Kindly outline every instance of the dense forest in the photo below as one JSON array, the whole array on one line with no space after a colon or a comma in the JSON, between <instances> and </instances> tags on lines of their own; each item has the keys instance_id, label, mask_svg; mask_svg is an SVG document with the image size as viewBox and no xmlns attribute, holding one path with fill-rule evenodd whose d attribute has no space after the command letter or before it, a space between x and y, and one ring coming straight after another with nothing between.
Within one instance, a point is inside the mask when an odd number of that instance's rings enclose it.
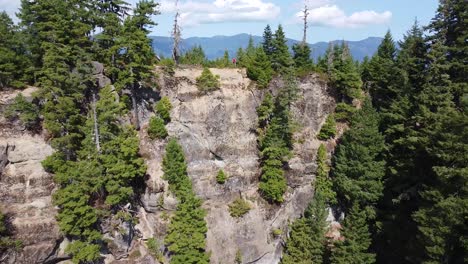
<instances>
[{"instance_id":1,"label":"dense forest","mask_svg":"<svg viewBox=\"0 0 468 264\"><path fill-rule=\"evenodd\" d=\"M312 73L317 74L335 90L336 108L316 136L324 142L338 136L337 124L347 127L330 159L323 143L316 154L315 195L300 218L291 222L285 241L281 263L468 263L468 167L468 13L466 0L441 0L437 12L429 25L422 26L416 21L397 44L389 31L373 57L360 62L354 61L346 43L330 45L325 56L313 62L310 47L303 41L289 50L282 26L273 31L270 26L265 27L262 45L255 46L252 39L247 48L215 60L206 59L202 47L196 47L183 54L174 53L174 58L158 58L154 52L148 35L151 27L158 24L152 19L159 14L159 4L151 0L142 0L133 7L122 0L22 0L17 24L4 12L0 13L0 89L21 89L31 85L40 87L32 101L19 95L4 113L12 121L20 121L32 134L45 129L55 152L42 162L44 169L53 175L58 189L53 195L54 204L59 208L57 219L61 232L72 241L65 249L75 263L97 263L108 246L103 235L102 222L113 221L132 226L137 222L134 211L147 168L139 152L140 115L138 109L139 91L154 87L154 65L158 66L171 76L179 65L196 65L204 68L196 83L202 95L220 88L219 77L208 68L245 68L247 75L266 94L258 107L258 148L261 168L258 191L269 204L283 204L287 185L285 174L293 147L294 121L290 110L298 96L298 80ZM163 245L165 253L153 239L146 243L158 261L174 263L210 263L210 253L205 251L207 227L202 201L194 192L187 170L183 149L175 138L168 138L162 166L164 177L178 201L177 209L171 219ZM165 96L154 105L155 116L149 120L148 136L153 139L164 139L168 137L165 125L170 122L171 102ZM21 241L12 240L4 215L0 213L0 254L11 248L21 248ZM341 238L334 240L327 236L329 211L340 216ZM239 217L249 210L249 203L240 199L230 206L231 215ZM94 76L96 65L101 63L111 83L102 85ZM276 94L270 93L268 87L273 78L282 78L285 86ZM224 184L227 176L221 169L216 178L217 184ZM236 262L243 263L240 255Z\"/></svg>"}]
</instances>

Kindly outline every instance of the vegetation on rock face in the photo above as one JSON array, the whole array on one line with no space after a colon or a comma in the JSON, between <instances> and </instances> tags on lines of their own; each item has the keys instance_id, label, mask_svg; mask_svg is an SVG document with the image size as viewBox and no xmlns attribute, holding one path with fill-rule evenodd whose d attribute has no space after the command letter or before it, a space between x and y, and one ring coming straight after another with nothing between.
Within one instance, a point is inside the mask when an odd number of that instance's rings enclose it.
<instances>
[{"instance_id":1,"label":"vegetation on rock face","mask_svg":"<svg viewBox=\"0 0 468 264\"><path fill-rule=\"evenodd\" d=\"M220 79L219 75L214 75L206 66L203 70L202 74L196 80L197 86L198 88L201 92L206 93L220 88L220 83L219 79Z\"/></svg>"},{"instance_id":2,"label":"vegetation on rock face","mask_svg":"<svg viewBox=\"0 0 468 264\"><path fill-rule=\"evenodd\" d=\"M222 169L218 171L216 178L216 182L219 184L224 184L226 182L227 178L227 177L224 171Z\"/></svg>"},{"instance_id":3,"label":"vegetation on rock face","mask_svg":"<svg viewBox=\"0 0 468 264\"><path fill-rule=\"evenodd\" d=\"M165 139L168 135L168 133L165 127L164 120L159 117L154 117L154 116L150 118L149 123L148 130L148 134L151 139Z\"/></svg>"},{"instance_id":4,"label":"vegetation on rock face","mask_svg":"<svg viewBox=\"0 0 468 264\"><path fill-rule=\"evenodd\" d=\"M326 242L325 233L327 224L326 221L327 212L324 197L317 191L314 198L306 210L303 217L293 222L290 227L289 237L286 241L284 252L281 261L282 264L287 264L302 263L306 264L319 263L324 263L324 259L326 254Z\"/></svg>"},{"instance_id":5,"label":"vegetation on rock face","mask_svg":"<svg viewBox=\"0 0 468 264\"><path fill-rule=\"evenodd\" d=\"M39 125L40 118L39 117L39 109L36 104L34 104L26 100L26 99L20 92L15 98L13 104L9 105L5 112L6 117L11 120L15 119L19 119L23 123L26 128L31 130L37 128Z\"/></svg>"},{"instance_id":6,"label":"vegetation on rock face","mask_svg":"<svg viewBox=\"0 0 468 264\"><path fill-rule=\"evenodd\" d=\"M177 209L169 224L165 244L170 252L171 258L170 263L177 264L194 263L209 264L209 256L205 251L207 226L204 218L206 214L205 210L201 208L201 200L193 193L191 181L187 174L187 167L183 151L181 147L175 139L170 139L166 147L166 152L163 161L163 165L164 179L169 182L170 189L176 196L179 202Z\"/></svg>"},{"instance_id":7,"label":"vegetation on rock face","mask_svg":"<svg viewBox=\"0 0 468 264\"><path fill-rule=\"evenodd\" d=\"M275 99L272 105L273 99L268 93L257 111L259 118L259 130L260 128L259 144L262 160L262 174L260 179L259 190L265 199L271 202L282 202L287 186L284 174L283 165L289 158L292 145L292 122L290 114L290 107L292 103L296 98L297 94L297 84L292 77L286 77L285 81L285 85Z\"/></svg>"},{"instance_id":8,"label":"vegetation on rock face","mask_svg":"<svg viewBox=\"0 0 468 264\"><path fill-rule=\"evenodd\" d=\"M170 122L171 121L170 112L172 109L172 105L168 97L162 97L161 100L158 101L155 106L155 110L156 112L159 116L166 124Z\"/></svg>"},{"instance_id":9,"label":"vegetation on rock face","mask_svg":"<svg viewBox=\"0 0 468 264\"><path fill-rule=\"evenodd\" d=\"M334 137L336 134L336 125L335 118L333 114L330 114L327 118L318 135L317 136L318 139L323 140L327 140Z\"/></svg>"},{"instance_id":10,"label":"vegetation on rock face","mask_svg":"<svg viewBox=\"0 0 468 264\"><path fill-rule=\"evenodd\" d=\"M250 211L251 207L251 206L249 203L249 202L242 198L237 198L236 200L232 202L229 206L229 211L231 216L237 218L244 216L244 215Z\"/></svg>"}]
</instances>

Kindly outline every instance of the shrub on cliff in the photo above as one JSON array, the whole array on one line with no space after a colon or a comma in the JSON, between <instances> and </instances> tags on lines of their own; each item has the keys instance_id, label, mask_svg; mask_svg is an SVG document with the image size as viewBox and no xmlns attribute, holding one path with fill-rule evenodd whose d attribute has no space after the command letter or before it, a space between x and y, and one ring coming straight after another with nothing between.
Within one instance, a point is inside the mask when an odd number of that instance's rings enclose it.
<instances>
[{"instance_id":1,"label":"shrub on cliff","mask_svg":"<svg viewBox=\"0 0 468 264\"><path fill-rule=\"evenodd\" d=\"M325 124L322 127L317 137L321 140L327 140L334 137L336 134L336 124L335 120L334 115L329 115L326 120Z\"/></svg>"},{"instance_id":2,"label":"shrub on cliff","mask_svg":"<svg viewBox=\"0 0 468 264\"><path fill-rule=\"evenodd\" d=\"M170 112L172 108L172 105L168 97L164 96L166 97L162 97L161 100L158 101L155 106L155 110L156 112L159 116L166 124L170 122L171 120L170 116Z\"/></svg>"},{"instance_id":3,"label":"shrub on cliff","mask_svg":"<svg viewBox=\"0 0 468 264\"><path fill-rule=\"evenodd\" d=\"M165 127L164 122L161 118L157 117L151 117L149 122L148 133L149 137L152 139L163 139L167 137L168 135L168 133Z\"/></svg>"},{"instance_id":4,"label":"shrub on cliff","mask_svg":"<svg viewBox=\"0 0 468 264\"><path fill-rule=\"evenodd\" d=\"M204 93L219 89L220 87L220 80L219 82L220 77L219 75L215 75L209 70L210 69L205 67L201 75L196 79L196 83L198 87L199 90Z\"/></svg>"},{"instance_id":5,"label":"shrub on cliff","mask_svg":"<svg viewBox=\"0 0 468 264\"><path fill-rule=\"evenodd\" d=\"M240 198L237 198L233 203L229 205L229 211L231 216L236 218L241 217L250 211L251 207L249 203L244 199Z\"/></svg>"},{"instance_id":6,"label":"shrub on cliff","mask_svg":"<svg viewBox=\"0 0 468 264\"><path fill-rule=\"evenodd\" d=\"M224 184L226 181L227 177L223 170L219 170L217 176L216 175L216 180L218 184Z\"/></svg>"}]
</instances>

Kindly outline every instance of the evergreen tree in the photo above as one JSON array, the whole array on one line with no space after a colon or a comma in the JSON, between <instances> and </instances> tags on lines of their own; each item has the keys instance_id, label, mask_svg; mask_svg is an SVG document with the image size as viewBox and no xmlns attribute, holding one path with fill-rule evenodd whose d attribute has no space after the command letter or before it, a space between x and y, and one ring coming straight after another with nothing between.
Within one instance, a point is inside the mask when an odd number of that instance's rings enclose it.
<instances>
[{"instance_id":1,"label":"evergreen tree","mask_svg":"<svg viewBox=\"0 0 468 264\"><path fill-rule=\"evenodd\" d=\"M311 58L311 50L308 44L302 43L298 43L300 44L296 44L292 47L294 55L293 56L294 64L298 71L305 72L312 70L313 66L313 62Z\"/></svg>"},{"instance_id":2,"label":"evergreen tree","mask_svg":"<svg viewBox=\"0 0 468 264\"><path fill-rule=\"evenodd\" d=\"M262 46L265 54L270 58L274 52L273 35L270 25L267 25L264 30Z\"/></svg>"},{"instance_id":3,"label":"evergreen tree","mask_svg":"<svg viewBox=\"0 0 468 264\"><path fill-rule=\"evenodd\" d=\"M177 264L183 264L187 263L198 264L209 263L209 257L205 252L205 242L207 227L204 218L206 214L205 210L201 208L201 200L195 197L192 188L192 184L187 174L187 166L182 148L175 139L170 139L166 147L166 152L163 160L163 164L164 179L168 181L170 186L170 190L174 192L179 201L176 212L169 225L165 242L172 256L170 263Z\"/></svg>"},{"instance_id":4,"label":"evergreen tree","mask_svg":"<svg viewBox=\"0 0 468 264\"><path fill-rule=\"evenodd\" d=\"M371 240L366 218L365 210L362 210L356 203L350 208L350 212L346 216L342 225L341 234L343 236L343 240L336 241L331 253L330 263L335 264L360 264L375 263L375 254L369 252L369 248L371 244Z\"/></svg>"},{"instance_id":5,"label":"evergreen tree","mask_svg":"<svg viewBox=\"0 0 468 264\"><path fill-rule=\"evenodd\" d=\"M327 140L334 137L336 134L336 124L335 119L333 114L330 114L327 118L318 135L317 136L318 139L323 140Z\"/></svg>"},{"instance_id":6,"label":"evergreen tree","mask_svg":"<svg viewBox=\"0 0 468 264\"><path fill-rule=\"evenodd\" d=\"M30 66L30 62L26 55L26 49L23 42L23 36L16 25L13 22L6 12L0 12L0 84L0 88L4 88L9 86L19 88L23 87L28 80L26 73Z\"/></svg>"},{"instance_id":7,"label":"evergreen tree","mask_svg":"<svg viewBox=\"0 0 468 264\"><path fill-rule=\"evenodd\" d=\"M368 87L372 100L373 105L379 110L383 108L387 108L396 95L395 89L398 89L398 71L395 66L396 48L390 31L388 31L378 48L377 53L369 62L368 73L369 76L364 80L366 88Z\"/></svg>"},{"instance_id":8,"label":"evergreen tree","mask_svg":"<svg viewBox=\"0 0 468 264\"><path fill-rule=\"evenodd\" d=\"M272 68L277 72L279 72L293 65L293 61L287 45L287 42L283 28L280 24L275 32L274 37L272 43L273 51L271 55Z\"/></svg>"},{"instance_id":9,"label":"evergreen tree","mask_svg":"<svg viewBox=\"0 0 468 264\"><path fill-rule=\"evenodd\" d=\"M325 145L321 144L317 151L317 157L316 159L317 167L315 183L315 192L320 194L327 204L332 204L336 203L336 193L333 191L332 186L333 183L329 177L329 173L330 169L327 163L327 155Z\"/></svg>"},{"instance_id":10,"label":"evergreen tree","mask_svg":"<svg viewBox=\"0 0 468 264\"><path fill-rule=\"evenodd\" d=\"M356 204L366 212L368 217L372 219L375 218L375 206L380 198L383 190L383 184L382 179L385 172L385 161L381 160L385 145L383 135L378 131L379 119L369 100L366 100L362 109L355 114L352 118L350 128L343 136L341 143L337 148L334 159L333 170L334 187L339 203L345 210L351 208L351 205Z\"/></svg>"},{"instance_id":11,"label":"evergreen tree","mask_svg":"<svg viewBox=\"0 0 468 264\"><path fill-rule=\"evenodd\" d=\"M331 74L331 80L333 85L335 86L339 93L342 101L349 101L356 98L360 98L361 94L362 82L358 71L350 54L347 44L343 42L342 46L334 49L333 64Z\"/></svg>"},{"instance_id":12,"label":"evergreen tree","mask_svg":"<svg viewBox=\"0 0 468 264\"><path fill-rule=\"evenodd\" d=\"M271 64L267 56L264 52L260 47L256 49L256 53L252 62L247 68L247 74L250 79L257 81L258 87L261 89L267 87L272 77L273 72L271 66Z\"/></svg>"},{"instance_id":13,"label":"evergreen tree","mask_svg":"<svg viewBox=\"0 0 468 264\"><path fill-rule=\"evenodd\" d=\"M185 55L181 58L181 62L184 64L197 65L205 65L207 61L207 59L202 47L199 45L200 46L195 46L184 54Z\"/></svg>"},{"instance_id":14,"label":"evergreen tree","mask_svg":"<svg viewBox=\"0 0 468 264\"><path fill-rule=\"evenodd\" d=\"M170 122L171 120L170 116L170 112L172 108L172 105L168 97L164 96L156 103L155 108L156 112L159 116L162 120L163 119L166 124Z\"/></svg>"},{"instance_id":15,"label":"evergreen tree","mask_svg":"<svg viewBox=\"0 0 468 264\"><path fill-rule=\"evenodd\" d=\"M151 139L165 139L168 135L168 133L165 127L164 120L159 117L154 117L154 116L150 118L148 128L148 134Z\"/></svg>"},{"instance_id":16,"label":"evergreen tree","mask_svg":"<svg viewBox=\"0 0 468 264\"><path fill-rule=\"evenodd\" d=\"M205 67L204 68L200 76L196 78L196 83L199 90L204 93L219 89L220 87L220 80L219 82L220 77L219 75L215 75L211 72L209 68Z\"/></svg>"},{"instance_id":17,"label":"evergreen tree","mask_svg":"<svg viewBox=\"0 0 468 264\"><path fill-rule=\"evenodd\" d=\"M290 228L291 229L285 246L283 256L281 260L281 264L294 264L299 263L303 264L324 263L324 258L326 242L325 232L327 223L326 222L327 211L325 207L325 202L320 193L316 193L311 203L309 204L303 217L294 221Z\"/></svg>"},{"instance_id":18,"label":"evergreen tree","mask_svg":"<svg viewBox=\"0 0 468 264\"><path fill-rule=\"evenodd\" d=\"M151 20L151 16L159 14L158 8L159 4L151 0L143 0L138 2L133 10L133 15L129 16L125 19L123 29L120 37L117 42L120 48L118 59L118 63L121 65L116 86L122 89L128 89L132 102L134 127L139 130L140 126L137 96L137 92L140 87L144 85L152 75L152 66L155 57L151 42L147 35L150 27L157 24Z\"/></svg>"}]
</instances>

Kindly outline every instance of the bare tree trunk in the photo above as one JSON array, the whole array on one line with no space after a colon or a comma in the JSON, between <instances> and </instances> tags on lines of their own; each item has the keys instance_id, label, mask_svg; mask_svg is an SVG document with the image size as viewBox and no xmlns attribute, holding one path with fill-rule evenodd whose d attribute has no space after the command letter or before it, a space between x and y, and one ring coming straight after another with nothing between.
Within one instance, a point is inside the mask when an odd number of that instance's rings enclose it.
<instances>
[{"instance_id":1,"label":"bare tree trunk","mask_svg":"<svg viewBox=\"0 0 468 264\"><path fill-rule=\"evenodd\" d=\"M130 94L131 94L132 104L134 116L135 128L136 130L140 130L140 124L138 110L138 106L136 97L134 89L135 86L133 84L132 87Z\"/></svg>"},{"instance_id":2,"label":"bare tree trunk","mask_svg":"<svg viewBox=\"0 0 468 264\"><path fill-rule=\"evenodd\" d=\"M134 118L134 122L135 128L136 130L140 130L140 124L138 111L138 107L135 89L135 81L133 80L131 85L130 92L130 96L132 101L132 105ZM132 78L133 76L133 69L134 68L130 67L130 74Z\"/></svg>"},{"instance_id":3,"label":"bare tree trunk","mask_svg":"<svg viewBox=\"0 0 468 264\"><path fill-rule=\"evenodd\" d=\"M172 56L175 63L178 64L179 62L180 55L179 46L181 39L181 33L180 28L178 24L178 19L180 15L179 11L178 10L178 0L176 0L175 4L176 6L176 14L174 20L174 24L173 29L172 36L174 40L173 48L172 52Z\"/></svg>"},{"instance_id":4,"label":"bare tree trunk","mask_svg":"<svg viewBox=\"0 0 468 264\"><path fill-rule=\"evenodd\" d=\"M97 104L96 97L96 91L93 91L92 97L93 103L92 101L92 106L94 126L95 142L96 148L99 154L101 152L100 141L100 136L99 132L97 116L96 105Z\"/></svg>"},{"instance_id":5,"label":"bare tree trunk","mask_svg":"<svg viewBox=\"0 0 468 264\"><path fill-rule=\"evenodd\" d=\"M306 45L307 43L307 35L308 23L307 18L308 20L309 10L307 4L308 3L305 3L303 11L303 19L304 23L303 32L303 36L302 45Z\"/></svg>"}]
</instances>

